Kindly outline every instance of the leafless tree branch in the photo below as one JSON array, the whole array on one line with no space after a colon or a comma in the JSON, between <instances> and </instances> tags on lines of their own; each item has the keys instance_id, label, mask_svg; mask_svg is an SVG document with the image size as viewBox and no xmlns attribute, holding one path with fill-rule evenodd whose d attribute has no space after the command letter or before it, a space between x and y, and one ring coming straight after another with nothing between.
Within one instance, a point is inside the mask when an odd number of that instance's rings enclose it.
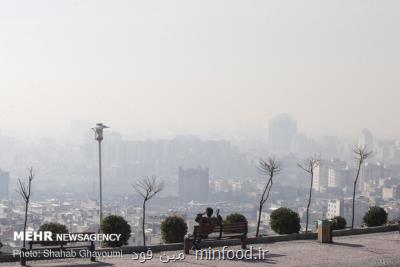
<instances>
[{"instance_id":1,"label":"leafless tree branch","mask_svg":"<svg viewBox=\"0 0 400 267\"><path fill-rule=\"evenodd\" d=\"M310 174L314 172L314 169L318 167L320 164L320 156L313 156L306 161L304 165L299 163L297 164L301 169Z\"/></svg>"},{"instance_id":2,"label":"leafless tree branch","mask_svg":"<svg viewBox=\"0 0 400 267\"><path fill-rule=\"evenodd\" d=\"M359 161L363 162L372 155L372 151L369 150L368 147L364 146L361 146L360 145L353 147L353 153L355 154L355 158L358 162Z\"/></svg>"},{"instance_id":3,"label":"leafless tree branch","mask_svg":"<svg viewBox=\"0 0 400 267\"><path fill-rule=\"evenodd\" d=\"M164 187L163 183L159 183L156 176L148 177L144 177L136 182L136 183L132 185L134 189L143 199L143 215L142 223L143 239L143 243L144 247L146 245L145 232L145 218L146 206L146 202L151 199L157 194L161 191L162 191Z\"/></svg>"}]
</instances>

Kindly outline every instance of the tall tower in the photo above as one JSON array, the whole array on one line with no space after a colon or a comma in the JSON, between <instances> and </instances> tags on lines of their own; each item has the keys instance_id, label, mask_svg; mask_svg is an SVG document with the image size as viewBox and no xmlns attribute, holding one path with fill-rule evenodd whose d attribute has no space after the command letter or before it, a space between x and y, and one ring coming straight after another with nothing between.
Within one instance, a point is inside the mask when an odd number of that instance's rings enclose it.
<instances>
[{"instance_id":1,"label":"tall tower","mask_svg":"<svg viewBox=\"0 0 400 267\"><path fill-rule=\"evenodd\" d=\"M182 201L189 201L193 200L195 201L202 202L207 201L208 197L209 189L209 169L207 168L204 169L200 167L187 169L183 169L180 165L179 170L179 195Z\"/></svg>"},{"instance_id":2,"label":"tall tower","mask_svg":"<svg viewBox=\"0 0 400 267\"><path fill-rule=\"evenodd\" d=\"M292 118L287 114L280 114L275 117L269 121L269 129L268 144L272 151L280 153L287 153L292 151L293 142L297 134L297 121Z\"/></svg>"}]
</instances>

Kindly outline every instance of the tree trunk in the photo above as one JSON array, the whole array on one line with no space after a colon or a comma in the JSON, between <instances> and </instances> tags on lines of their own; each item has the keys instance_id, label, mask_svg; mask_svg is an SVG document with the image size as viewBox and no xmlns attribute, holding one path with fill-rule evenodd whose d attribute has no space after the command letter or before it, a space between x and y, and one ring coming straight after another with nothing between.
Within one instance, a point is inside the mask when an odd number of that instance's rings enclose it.
<instances>
[{"instance_id":1,"label":"tree trunk","mask_svg":"<svg viewBox=\"0 0 400 267\"><path fill-rule=\"evenodd\" d=\"M257 225L256 233L256 237L260 236L259 235L259 230L261 219L261 214L263 206L263 202L261 199L259 206L259 211Z\"/></svg>"},{"instance_id":2,"label":"tree trunk","mask_svg":"<svg viewBox=\"0 0 400 267\"><path fill-rule=\"evenodd\" d=\"M354 222L355 206L355 198L356 188L359 176L362 163L361 159L358 166L358 168L355 181L354 180L353 191L352 208L352 220L351 229L354 229Z\"/></svg>"},{"instance_id":3,"label":"tree trunk","mask_svg":"<svg viewBox=\"0 0 400 267\"><path fill-rule=\"evenodd\" d=\"M24 231L23 248L26 248L26 236L27 220L28 206L28 202L26 202L25 205L25 214L24 227L23 231Z\"/></svg>"},{"instance_id":4,"label":"tree trunk","mask_svg":"<svg viewBox=\"0 0 400 267\"><path fill-rule=\"evenodd\" d=\"M142 224L143 240L143 246L146 246L145 225L145 212L146 204L146 200L144 200L143 203L143 213Z\"/></svg>"},{"instance_id":5,"label":"tree trunk","mask_svg":"<svg viewBox=\"0 0 400 267\"><path fill-rule=\"evenodd\" d=\"M259 233L259 229L260 225L261 215L262 209L264 204L268 198L269 194L270 189L271 191L272 184L272 180L273 176L271 175L265 188L264 189L263 194L262 194L259 206L259 213L256 232L256 237L258 237ZM264 200L265 195L267 191L268 187L269 187L268 193L266 198Z\"/></svg>"},{"instance_id":6,"label":"tree trunk","mask_svg":"<svg viewBox=\"0 0 400 267\"><path fill-rule=\"evenodd\" d=\"M312 194L313 178L313 173L311 173L311 183L310 187L309 198L307 207L306 218L306 234L308 234L308 229L309 213L309 209L311 201Z\"/></svg>"},{"instance_id":7,"label":"tree trunk","mask_svg":"<svg viewBox=\"0 0 400 267\"><path fill-rule=\"evenodd\" d=\"M272 188L273 182L271 177L271 181L270 186L267 192L267 195L265 199L264 203L268 200L271 188Z\"/></svg>"}]
</instances>

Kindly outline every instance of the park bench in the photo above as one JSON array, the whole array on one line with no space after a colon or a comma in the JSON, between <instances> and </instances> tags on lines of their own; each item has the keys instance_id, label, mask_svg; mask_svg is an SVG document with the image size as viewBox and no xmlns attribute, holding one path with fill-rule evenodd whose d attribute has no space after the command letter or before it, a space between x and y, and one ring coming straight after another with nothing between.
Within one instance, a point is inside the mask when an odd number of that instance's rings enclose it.
<instances>
[{"instance_id":1,"label":"park bench","mask_svg":"<svg viewBox=\"0 0 400 267\"><path fill-rule=\"evenodd\" d=\"M194 227L193 234L186 236L184 242L184 250L185 254L189 254L190 249L200 249L200 243L204 241L226 240L231 239L240 239L242 249L246 249L247 235L248 231L248 227L247 222L238 222L236 223L225 223L220 225L204 224L200 224Z\"/></svg>"},{"instance_id":2,"label":"park bench","mask_svg":"<svg viewBox=\"0 0 400 267\"><path fill-rule=\"evenodd\" d=\"M44 244L43 241L28 241L29 249L23 248L21 249L21 253L20 262L21 266L26 266L26 261L30 259L29 257L25 257L25 253L35 252L41 255L46 251L50 251L54 252L61 251L65 252L66 251L72 251L86 249L91 252L90 261L95 263L96 259L94 255L95 249L95 245L94 241L86 241L70 240L65 242L59 241L46 241ZM82 233L90 235L95 233L88 232ZM73 234L83 234L81 233L70 233ZM69 245L70 243L74 243L74 245ZM41 245L37 247L33 247L36 245ZM75 244L77 243L83 243L81 244ZM47 259L45 258L39 258L42 259Z\"/></svg>"}]
</instances>

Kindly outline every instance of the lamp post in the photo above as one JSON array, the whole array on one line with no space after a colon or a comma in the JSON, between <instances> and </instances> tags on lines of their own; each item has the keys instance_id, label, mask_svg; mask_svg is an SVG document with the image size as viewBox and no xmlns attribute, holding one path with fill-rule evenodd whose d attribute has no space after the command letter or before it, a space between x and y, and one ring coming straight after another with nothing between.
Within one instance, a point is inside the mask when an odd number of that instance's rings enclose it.
<instances>
[{"instance_id":1,"label":"lamp post","mask_svg":"<svg viewBox=\"0 0 400 267\"><path fill-rule=\"evenodd\" d=\"M95 136L95 140L98 141L99 153L99 181L100 201L100 224L99 222L100 232L101 230L101 224L103 219L102 202L102 167L101 148L101 143L103 139L103 131L105 128L109 128L108 126L104 125L101 123L97 123L95 127L91 128L94 132Z\"/></svg>"}]
</instances>

